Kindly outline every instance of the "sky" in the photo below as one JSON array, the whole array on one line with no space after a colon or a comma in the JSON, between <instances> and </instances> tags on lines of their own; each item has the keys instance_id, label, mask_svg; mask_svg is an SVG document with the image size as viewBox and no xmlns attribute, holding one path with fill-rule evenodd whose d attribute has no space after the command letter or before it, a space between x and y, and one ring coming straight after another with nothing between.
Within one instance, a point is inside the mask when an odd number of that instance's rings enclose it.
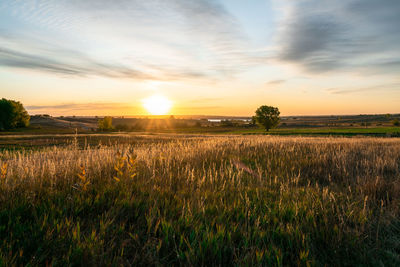
<instances>
[{"instance_id":1,"label":"sky","mask_svg":"<svg viewBox=\"0 0 400 267\"><path fill-rule=\"evenodd\" d=\"M400 113L400 0L390 0L213 0L0 0L0 97L21 101L30 114L71 115L103 115L124 116L149 114L142 102L154 96L163 96L173 104L169 114L184 115L225 115L250 116L261 105L277 106L283 115L307 115Z\"/></svg>"}]
</instances>

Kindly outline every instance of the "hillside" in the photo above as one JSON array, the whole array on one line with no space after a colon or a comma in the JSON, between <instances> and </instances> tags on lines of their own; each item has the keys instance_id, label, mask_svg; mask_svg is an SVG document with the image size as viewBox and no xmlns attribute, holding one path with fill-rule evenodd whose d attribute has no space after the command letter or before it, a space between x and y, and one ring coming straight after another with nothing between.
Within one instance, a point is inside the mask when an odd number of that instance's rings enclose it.
<instances>
[{"instance_id":1,"label":"hillside","mask_svg":"<svg viewBox=\"0 0 400 267\"><path fill-rule=\"evenodd\" d=\"M97 121L94 119L77 119L69 118L53 117L45 115L36 115L31 117L30 124L33 126L43 127L56 128L78 128L88 130L97 128Z\"/></svg>"}]
</instances>

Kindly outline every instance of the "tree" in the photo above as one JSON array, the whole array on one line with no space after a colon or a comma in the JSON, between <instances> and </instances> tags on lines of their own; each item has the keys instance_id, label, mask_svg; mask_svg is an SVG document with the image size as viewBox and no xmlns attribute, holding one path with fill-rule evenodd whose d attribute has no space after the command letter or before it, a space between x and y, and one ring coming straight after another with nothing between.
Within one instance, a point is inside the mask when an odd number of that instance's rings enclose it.
<instances>
[{"instance_id":1,"label":"tree","mask_svg":"<svg viewBox=\"0 0 400 267\"><path fill-rule=\"evenodd\" d=\"M400 121L398 119L394 119L392 122L394 126L400 126Z\"/></svg>"},{"instance_id":2,"label":"tree","mask_svg":"<svg viewBox=\"0 0 400 267\"><path fill-rule=\"evenodd\" d=\"M104 118L99 120L98 123L98 129L102 131L108 131L113 129L112 122L112 117L107 116L105 117Z\"/></svg>"},{"instance_id":3,"label":"tree","mask_svg":"<svg viewBox=\"0 0 400 267\"><path fill-rule=\"evenodd\" d=\"M272 128L276 127L279 123L280 119L280 113L278 108L270 106L263 105L258 108L255 113L256 113L254 117L257 123L258 124L263 127L268 131Z\"/></svg>"},{"instance_id":4,"label":"tree","mask_svg":"<svg viewBox=\"0 0 400 267\"><path fill-rule=\"evenodd\" d=\"M19 102L2 98L0 101L0 130L7 130L22 127L27 127L29 124L30 117L25 109L21 103Z\"/></svg>"}]
</instances>

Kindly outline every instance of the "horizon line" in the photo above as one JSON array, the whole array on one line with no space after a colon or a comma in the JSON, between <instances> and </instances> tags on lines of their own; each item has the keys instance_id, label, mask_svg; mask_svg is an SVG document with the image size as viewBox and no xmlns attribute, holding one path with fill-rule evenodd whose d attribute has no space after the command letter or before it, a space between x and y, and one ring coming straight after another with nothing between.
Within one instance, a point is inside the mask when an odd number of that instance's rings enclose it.
<instances>
[{"instance_id":1,"label":"horizon line","mask_svg":"<svg viewBox=\"0 0 400 267\"><path fill-rule=\"evenodd\" d=\"M181 116L182 117L228 117L241 118L245 117L250 118L254 115L206 115L202 114L184 115L169 114L161 115L150 115L152 114L146 115L53 115L45 113L40 113L38 114L28 114L31 116L42 116L47 115L51 117L84 117L88 118L93 117L93 118L98 117L126 118L147 117L170 117L172 116L177 117ZM344 116L376 116L383 115L381 116L390 115L400 115L400 112L396 113L368 113L346 114L319 114L309 115L305 114L291 115L283 115L279 117L321 117Z\"/></svg>"}]
</instances>

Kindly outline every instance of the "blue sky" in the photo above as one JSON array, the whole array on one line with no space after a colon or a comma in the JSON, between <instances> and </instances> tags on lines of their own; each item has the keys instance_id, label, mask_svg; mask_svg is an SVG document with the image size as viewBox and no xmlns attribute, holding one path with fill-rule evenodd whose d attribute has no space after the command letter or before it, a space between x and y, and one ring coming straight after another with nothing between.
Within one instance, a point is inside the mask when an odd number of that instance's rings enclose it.
<instances>
[{"instance_id":1,"label":"blue sky","mask_svg":"<svg viewBox=\"0 0 400 267\"><path fill-rule=\"evenodd\" d=\"M22 101L30 113L49 113L55 115L125 115L146 114L142 100L153 95L163 95L173 102L172 114L251 115L258 106L264 104L278 106L284 115L300 114L400 113L400 1L392 0L295 1L291 0L150 0L146 1L132 0L85 0L8 0L0 2L0 92L2 97Z\"/></svg>"}]
</instances>

